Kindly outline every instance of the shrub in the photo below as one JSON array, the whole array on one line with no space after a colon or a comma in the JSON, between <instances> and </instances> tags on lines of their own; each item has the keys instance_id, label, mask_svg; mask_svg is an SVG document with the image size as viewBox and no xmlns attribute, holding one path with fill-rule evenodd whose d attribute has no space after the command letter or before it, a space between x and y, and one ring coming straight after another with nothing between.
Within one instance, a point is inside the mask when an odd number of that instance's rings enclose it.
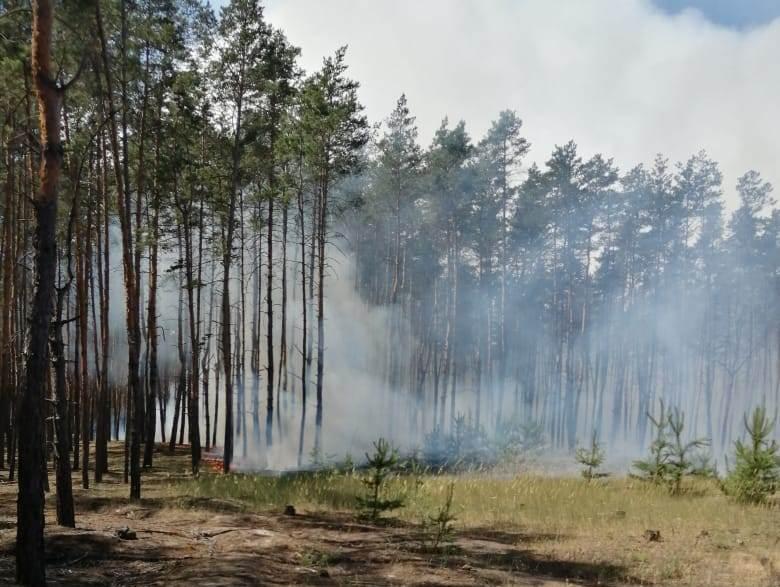
<instances>
[{"instance_id":1,"label":"shrub","mask_svg":"<svg viewBox=\"0 0 780 587\"><path fill-rule=\"evenodd\" d=\"M489 440L482 427L472 421L462 414L458 414L453 420L451 429L449 433L444 432L441 427L436 427L431 433L426 436L423 451L424 458L427 464L436 467L450 469L457 469L468 468L491 463L493 459L492 451Z\"/></svg>"},{"instance_id":2,"label":"shrub","mask_svg":"<svg viewBox=\"0 0 780 587\"><path fill-rule=\"evenodd\" d=\"M482 427L460 413L454 418L449 432L445 432L441 427L437 427L426 436L422 452L425 463L434 468L457 470L491 467L508 462L515 462L539 449L544 443L543 428L534 422L524 422L514 419L499 420L494 431L490 436Z\"/></svg>"},{"instance_id":3,"label":"shrub","mask_svg":"<svg viewBox=\"0 0 780 587\"><path fill-rule=\"evenodd\" d=\"M764 503L780 486L780 447L776 441L770 439L774 425L768 418L765 408L759 407L754 410L750 419L744 416L744 424L748 437L745 442L738 439L735 443L735 467L728 474L722 486L727 494L744 503Z\"/></svg>"},{"instance_id":4,"label":"shrub","mask_svg":"<svg viewBox=\"0 0 780 587\"><path fill-rule=\"evenodd\" d=\"M497 424L494 440L495 449L503 460L512 460L533 455L545 446L544 428L541 424L532 420L522 421L516 418L500 420Z\"/></svg>"}]
</instances>

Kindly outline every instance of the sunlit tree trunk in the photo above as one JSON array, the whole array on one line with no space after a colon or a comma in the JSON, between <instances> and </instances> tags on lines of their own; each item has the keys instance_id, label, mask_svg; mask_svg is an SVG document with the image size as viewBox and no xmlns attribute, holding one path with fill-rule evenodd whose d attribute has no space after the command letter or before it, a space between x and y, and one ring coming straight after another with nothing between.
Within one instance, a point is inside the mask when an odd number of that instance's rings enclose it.
<instances>
[{"instance_id":1,"label":"sunlit tree trunk","mask_svg":"<svg viewBox=\"0 0 780 587\"><path fill-rule=\"evenodd\" d=\"M18 421L24 425L19 426L19 476L17 510L16 567L16 579L18 583L37 586L45 584L44 523L44 403L48 357L49 331L53 308L57 258L56 233L58 186L62 163L63 151L60 137L62 90L56 84L52 67L52 33L54 10L49 0L34 0L32 7L32 46L31 51L32 73L38 105L41 152L39 175L40 188L32 201L37 222L35 237L36 262L34 291L30 317L25 380L19 406Z\"/></svg>"},{"instance_id":2,"label":"sunlit tree trunk","mask_svg":"<svg viewBox=\"0 0 780 587\"><path fill-rule=\"evenodd\" d=\"M95 3L97 28L100 41L103 70L105 76L107 100L109 107L109 136L115 172L117 199L117 209L122 237L122 255L126 302L126 315L128 354L128 410L130 481L130 499L141 499L141 477L140 446L143 427L142 413L143 395L139 377L140 333L138 306L139 298L137 288L132 229L130 214L130 197L126 194L127 178L126 149L124 152L125 160L120 156L119 137L116 121L111 70L99 1ZM123 27L126 28L126 6L122 1ZM126 100L123 99L123 115L127 108Z\"/></svg>"}]
</instances>

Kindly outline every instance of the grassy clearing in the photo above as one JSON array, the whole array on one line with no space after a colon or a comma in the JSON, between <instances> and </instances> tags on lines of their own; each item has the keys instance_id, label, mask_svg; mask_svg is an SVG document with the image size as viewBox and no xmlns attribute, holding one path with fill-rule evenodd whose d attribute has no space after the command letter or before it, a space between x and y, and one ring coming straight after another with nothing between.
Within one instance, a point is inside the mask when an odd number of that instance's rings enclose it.
<instances>
[{"instance_id":1,"label":"grassy clearing","mask_svg":"<svg viewBox=\"0 0 780 587\"><path fill-rule=\"evenodd\" d=\"M561 559L581 562L618 564L626 569L623 580L640 583L687 585L773 585L780 581L780 508L738 505L724 497L713 480L687 480L684 495L670 496L664 488L632 479L605 479L589 482L576 478L560 478L523 475L505 479L483 474L395 476L388 479L387 495L403 496L407 504L395 514L401 520L416 524L436 511L445 500L448 484L454 483L455 528L460 536L475 536L482 532L513 532L515 546ZM357 496L364 492L360 473L319 472L270 477L247 474L218 475L205 473L199 480L185 482L185 493L191 497L233 499L257 511L280 510L288 503L303 511L352 510ZM643 535L649 529L660 531L660 542L649 542Z\"/></svg>"}]
</instances>

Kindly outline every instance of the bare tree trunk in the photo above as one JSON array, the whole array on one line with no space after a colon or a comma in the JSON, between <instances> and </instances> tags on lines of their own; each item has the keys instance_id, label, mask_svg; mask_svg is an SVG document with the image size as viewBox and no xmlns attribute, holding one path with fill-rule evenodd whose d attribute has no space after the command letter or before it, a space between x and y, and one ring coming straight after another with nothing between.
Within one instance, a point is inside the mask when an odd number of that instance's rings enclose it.
<instances>
[{"instance_id":1,"label":"bare tree trunk","mask_svg":"<svg viewBox=\"0 0 780 587\"><path fill-rule=\"evenodd\" d=\"M226 219L225 242L223 254L222 307L221 317L222 325L222 355L225 380L225 419L223 461L223 472L229 472L233 456L233 381L231 347L230 302L230 274L236 205L236 201L240 187L241 132L242 128L243 78L240 85L236 106L236 126L234 134L232 153L232 170L230 194Z\"/></svg>"},{"instance_id":2,"label":"bare tree trunk","mask_svg":"<svg viewBox=\"0 0 780 587\"><path fill-rule=\"evenodd\" d=\"M67 256L69 278L65 285L57 289L55 321L52 325L51 351L54 356L55 375L55 443L56 487L56 501L57 521L59 525L67 527L75 527L75 518L72 487L71 469L69 456L70 444L70 419L66 377L67 362L65 357L62 333L62 314L66 295L72 280L72 275L70 271L70 250Z\"/></svg>"},{"instance_id":3,"label":"bare tree trunk","mask_svg":"<svg viewBox=\"0 0 780 587\"><path fill-rule=\"evenodd\" d=\"M126 299L126 315L128 354L128 409L127 420L129 429L130 467L130 499L140 499L141 489L140 445L143 427L142 414L143 397L139 377L139 356L140 334L138 306L139 300L133 255L132 226L130 221L129 198L126 193L127 177L127 161L121 161L113 95L113 85L106 41L103 26L100 2L96 2L96 20L107 90L107 96L109 107L109 135L116 178L117 208L122 236L122 253ZM126 6L123 0L122 4L123 38L126 34ZM123 117L126 113L127 105L123 99Z\"/></svg>"},{"instance_id":4,"label":"bare tree trunk","mask_svg":"<svg viewBox=\"0 0 780 587\"><path fill-rule=\"evenodd\" d=\"M84 233L89 231L89 227L82 227L79 198L76 194L75 211L76 233L76 280L78 354L75 368L79 373L81 403L82 469L82 488L89 489L89 455L91 414L89 377L88 368L88 302L86 284L86 257L84 249Z\"/></svg>"},{"instance_id":5,"label":"bare tree trunk","mask_svg":"<svg viewBox=\"0 0 780 587\"><path fill-rule=\"evenodd\" d=\"M274 387L273 389L274 377L273 306L273 219L274 205L273 182L273 172L269 180L272 190L269 198L268 211L267 240L267 264L266 287L267 321L266 349L267 353L267 403L266 426L266 446L271 447L273 439L273 433Z\"/></svg>"},{"instance_id":6,"label":"bare tree trunk","mask_svg":"<svg viewBox=\"0 0 780 587\"><path fill-rule=\"evenodd\" d=\"M213 329L213 313L215 298L214 294L215 268L216 263L212 259L211 264L211 275L209 283L209 307L206 328L205 346L202 361L203 386L206 446L208 451L213 443L211 437L211 424L209 402L209 384L211 353L211 341Z\"/></svg>"},{"instance_id":7,"label":"bare tree trunk","mask_svg":"<svg viewBox=\"0 0 780 587\"><path fill-rule=\"evenodd\" d=\"M288 215L289 203L285 202L283 206L282 227L282 278L281 283L282 293L280 327L280 354L278 370L279 377L277 387L277 405L280 390L287 391L288 385L287 362L287 297L288 293L287 278L287 251L288 229Z\"/></svg>"},{"instance_id":8,"label":"bare tree trunk","mask_svg":"<svg viewBox=\"0 0 780 587\"><path fill-rule=\"evenodd\" d=\"M184 350L183 329L183 291L180 287L179 293L177 343L179 362L179 374L175 399L173 421L170 436L169 450L172 454L175 450L176 442L179 426L179 418L184 419L184 401L186 393L186 362Z\"/></svg>"},{"instance_id":9,"label":"bare tree trunk","mask_svg":"<svg viewBox=\"0 0 780 587\"><path fill-rule=\"evenodd\" d=\"M307 371L308 361L307 348L308 327L307 320L307 310L308 304L306 274L306 249L304 203L303 198L303 186L300 185L297 198L300 234L300 241L301 257L300 261L301 271L301 285L302 333L301 358L301 419L299 437L299 443L297 463L298 467L302 467L302 462L305 426L308 378Z\"/></svg>"},{"instance_id":10,"label":"bare tree trunk","mask_svg":"<svg viewBox=\"0 0 780 587\"><path fill-rule=\"evenodd\" d=\"M81 468L80 464L82 453L80 449L82 428L81 424L83 392L80 377L80 367L79 354L80 338L78 335L78 326L76 323L76 336L74 337L72 361L74 368L72 372L72 388L74 389L73 400L73 409L70 414L72 421L71 427L73 436L73 470L78 472Z\"/></svg>"},{"instance_id":11,"label":"bare tree trunk","mask_svg":"<svg viewBox=\"0 0 780 587\"><path fill-rule=\"evenodd\" d=\"M159 206L158 195L156 192L151 230L152 232L149 262L149 296L147 309L148 321L149 367L149 390L147 398L146 419L146 440L143 463L143 467L151 467L153 463L153 456L156 433L156 425L155 408L159 387L157 305L158 256L159 234Z\"/></svg>"},{"instance_id":12,"label":"bare tree trunk","mask_svg":"<svg viewBox=\"0 0 780 587\"><path fill-rule=\"evenodd\" d=\"M323 174L320 185L319 204L318 258L317 329L318 346L317 353L316 405L315 422L315 453L319 454L322 450L321 440L323 420L323 397L324 375L325 339L324 330L324 298L325 266L326 262L325 249L327 238L327 221L329 176L326 168Z\"/></svg>"},{"instance_id":13,"label":"bare tree trunk","mask_svg":"<svg viewBox=\"0 0 780 587\"><path fill-rule=\"evenodd\" d=\"M58 185L62 165L63 151L60 135L62 91L55 83L51 60L52 34L54 12L50 0L34 0L32 7L32 46L31 51L32 71L38 103L41 158L39 174L41 187L33 202L37 220L35 284L30 316L25 381L19 404L18 422L25 422L19 429L19 488L17 505L16 582L26 585L45 585L44 523L44 399L47 370L49 329L53 310L53 298L57 259L56 236Z\"/></svg>"},{"instance_id":14,"label":"bare tree trunk","mask_svg":"<svg viewBox=\"0 0 780 587\"><path fill-rule=\"evenodd\" d=\"M190 356L191 354L188 404L189 436L191 447L191 468L193 475L197 476L201 457L199 409L199 356L198 325L199 313L196 306L195 293L195 288L201 285L195 283L191 219L191 203L179 205L183 215L183 225L185 285L187 293L187 302L190 336Z\"/></svg>"},{"instance_id":15,"label":"bare tree trunk","mask_svg":"<svg viewBox=\"0 0 780 587\"><path fill-rule=\"evenodd\" d=\"M246 297L245 260L246 246L244 216L244 193L239 191L239 208L238 221L240 229L239 240L239 303L236 309L236 317L235 344L234 359L235 363L234 376L237 387L238 411L239 417L236 432L241 438L242 444L242 456L246 459L248 452L247 402L245 373L246 341ZM254 433L259 435L259 409L254 409L253 414ZM259 252L257 260L259 270L261 254Z\"/></svg>"},{"instance_id":16,"label":"bare tree trunk","mask_svg":"<svg viewBox=\"0 0 780 587\"><path fill-rule=\"evenodd\" d=\"M222 371L221 358L219 353L215 353L215 390L214 397L214 423L212 435L212 446L217 446L217 430L218 428L217 423L219 420L219 403L220 375Z\"/></svg>"},{"instance_id":17,"label":"bare tree trunk","mask_svg":"<svg viewBox=\"0 0 780 587\"><path fill-rule=\"evenodd\" d=\"M97 256L98 278L101 324L101 373L98 406L97 431L95 446L95 482L101 482L103 474L108 471L107 445L110 435L110 424L111 406L108 382L109 332L109 298L110 254L108 204L108 179L106 151L103 137L101 133L100 143L102 203L103 220L102 225L103 232L101 252L101 244L100 227L98 227Z\"/></svg>"},{"instance_id":18,"label":"bare tree trunk","mask_svg":"<svg viewBox=\"0 0 780 587\"><path fill-rule=\"evenodd\" d=\"M12 151L13 143L9 140L6 146L6 180L4 193L3 258L2 265L3 275L2 298L2 329L0 336L0 468L5 468L5 450L7 445L9 453L9 464L12 459L10 455L12 443L11 410L14 393L13 376L13 344L12 337L13 303L15 279L14 260L15 260L13 232L16 226L15 202L13 197L15 177Z\"/></svg>"}]
</instances>

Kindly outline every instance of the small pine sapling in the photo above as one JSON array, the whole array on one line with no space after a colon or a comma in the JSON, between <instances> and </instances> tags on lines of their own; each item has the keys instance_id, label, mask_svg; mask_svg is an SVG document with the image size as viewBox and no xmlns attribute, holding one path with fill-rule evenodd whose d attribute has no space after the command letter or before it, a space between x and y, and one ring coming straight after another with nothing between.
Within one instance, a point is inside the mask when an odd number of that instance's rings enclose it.
<instances>
[{"instance_id":1,"label":"small pine sapling","mask_svg":"<svg viewBox=\"0 0 780 587\"><path fill-rule=\"evenodd\" d=\"M347 475L354 474L356 469L356 465L352 456L348 451L345 455L344 460L339 464L337 468L339 472Z\"/></svg>"},{"instance_id":2,"label":"small pine sapling","mask_svg":"<svg viewBox=\"0 0 780 587\"><path fill-rule=\"evenodd\" d=\"M372 521L377 521L382 513L398 509L404 505L404 500L400 498L384 498L383 491L386 479L398 462L399 454L385 438L381 438L373 443L375 451L373 455L366 454L367 463L369 470L369 475L362 480L367 489L367 496L357 498L358 507L364 517Z\"/></svg>"},{"instance_id":3,"label":"small pine sapling","mask_svg":"<svg viewBox=\"0 0 780 587\"><path fill-rule=\"evenodd\" d=\"M649 419L655 430L655 438L650 448L650 455L647 459L634 462L634 466L640 473L640 477L658 484L665 484L671 494L675 495L681 492L683 479L686 475L699 474L701 467L701 453L697 450L709 445L709 440L701 438L688 441L684 440L685 420L684 412L676 408L668 410L661 400L659 417L648 414Z\"/></svg>"},{"instance_id":4,"label":"small pine sapling","mask_svg":"<svg viewBox=\"0 0 780 587\"><path fill-rule=\"evenodd\" d=\"M601 444L598 440L597 432L594 430L589 448L580 447L576 450L575 457L576 461L584 467L581 471L583 477L589 481L594 478L603 476L604 474L598 472L598 470L605 460L605 452Z\"/></svg>"},{"instance_id":5,"label":"small pine sapling","mask_svg":"<svg viewBox=\"0 0 780 587\"><path fill-rule=\"evenodd\" d=\"M454 489L454 482L448 484L444 503L440 506L435 515L429 516L423 521L423 544L430 547L433 550L438 550L443 546L447 548L451 547L455 536L453 523L456 519L452 512Z\"/></svg>"},{"instance_id":6,"label":"small pine sapling","mask_svg":"<svg viewBox=\"0 0 780 587\"><path fill-rule=\"evenodd\" d=\"M668 414L668 425L670 436L667 446L668 456L668 464L666 481L670 491L674 495L680 494L682 479L686 475L693 473L695 464L693 458L693 454L701 454L696 451L709 445L709 440L702 438L686 442L682 439L685 425L685 413L674 407Z\"/></svg>"},{"instance_id":7,"label":"small pine sapling","mask_svg":"<svg viewBox=\"0 0 780 587\"><path fill-rule=\"evenodd\" d=\"M648 412L647 416L655 430L655 437L650 447L650 455L647 459L634 461L633 466L638 472L639 477L654 483L660 484L667 477L669 468L669 449L667 436L668 418L664 402L661 399L660 406L660 414L657 418Z\"/></svg>"},{"instance_id":8,"label":"small pine sapling","mask_svg":"<svg viewBox=\"0 0 780 587\"><path fill-rule=\"evenodd\" d=\"M757 504L763 503L780 488L780 445L774 440L769 440L775 423L771 422L764 407L759 407L754 410L750 419L744 416L744 425L749 437L746 442L738 439L735 443L735 467L728 474L722 486L725 492L741 502Z\"/></svg>"}]
</instances>

